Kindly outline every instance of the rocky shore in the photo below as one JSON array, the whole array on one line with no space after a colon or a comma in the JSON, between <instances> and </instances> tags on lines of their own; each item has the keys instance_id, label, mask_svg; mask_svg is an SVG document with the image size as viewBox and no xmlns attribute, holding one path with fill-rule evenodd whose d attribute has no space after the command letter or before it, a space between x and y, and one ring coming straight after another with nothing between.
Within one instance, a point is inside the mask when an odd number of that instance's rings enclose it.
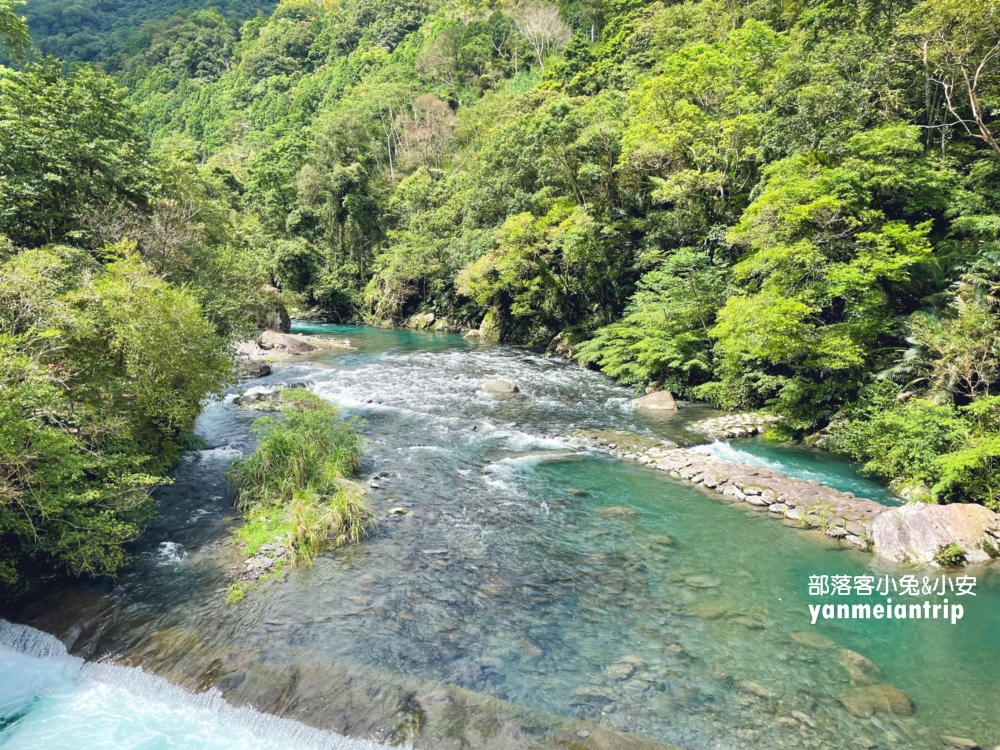
<instances>
[{"instance_id":1,"label":"rocky shore","mask_svg":"<svg viewBox=\"0 0 1000 750\"><path fill-rule=\"evenodd\" d=\"M891 562L941 566L939 554L955 546L962 552L950 565L987 563L1000 557L1000 515L982 506L968 505L930 505L918 503L892 507L820 484L814 480L799 479L765 467L733 462L671 443L622 431L580 432L568 439L571 444L590 448L667 473L671 477L700 487L717 495L729 504L766 510L770 517L804 528L812 528L854 547L870 551Z\"/></svg>"},{"instance_id":2,"label":"rocky shore","mask_svg":"<svg viewBox=\"0 0 1000 750\"><path fill-rule=\"evenodd\" d=\"M651 448L635 459L640 463L667 473L671 476L712 491L731 504L743 503L766 509L772 517L796 522L804 526L820 529L833 538L842 539L855 546L867 549L871 544L873 523L888 508L876 502L824 486L814 481L789 477L785 474L762 467L727 461L689 449Z\"/></svg>"}]
</instances>

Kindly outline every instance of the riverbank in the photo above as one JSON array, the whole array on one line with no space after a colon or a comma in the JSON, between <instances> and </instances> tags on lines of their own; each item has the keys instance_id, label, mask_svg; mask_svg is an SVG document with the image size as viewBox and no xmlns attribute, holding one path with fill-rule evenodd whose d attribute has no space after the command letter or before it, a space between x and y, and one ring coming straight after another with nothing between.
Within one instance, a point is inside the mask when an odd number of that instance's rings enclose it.
<instances>
[{"instance_id":1,"label":"riverbank","mask_svg":"<svg viewBox=\"0 0 1000 750\"><path fill-rule=\"evenodd\" d=\"M115 582L66 583L6 615L64 638L73 654L140 666L194 691L214 686L232 700L363 738L414 726L419 748L480 747L495 735L509 742L564 747L589 726L643 741L701 750L855 750L858 746L938 750L941 734L975 738L986 747L998 743L997 693L1000 580L985 570L963 620L948 634L927 625L847 621L810 624L808 582L812 574L903 574L895 568L820 533L788 530L751 505L706 502L705 489L574 443L572 435L599 435L610 444L629 433L655 445L694 440L689 424L712 414L696 407L651 419L630 408L631 392L592 372L526 351L435 333L321 327L303 332L351 340L352 350L324 349L280 365L258 385L306 384L349 416L362 418L367 448L360 475L381 528L362 544L321 554L311 568L293 569L280 585L266 585L235 607L224 602L231 575L244 560L229 542L238 518L223 476L234 458L252 453L254 413L227 400L207 406L197 426L208 447L185 455L170 486L157 491L162 515L133 547L136 562ZM855 717L838 699L855 689L840 650L862 654L880 669L879 684L891 685L912 700L913 713ZM498 377L516 383L520 393L502 399L479 390L483 383ZM430 704L441 689L468 697Z\"/></svg>"}]
</instances>

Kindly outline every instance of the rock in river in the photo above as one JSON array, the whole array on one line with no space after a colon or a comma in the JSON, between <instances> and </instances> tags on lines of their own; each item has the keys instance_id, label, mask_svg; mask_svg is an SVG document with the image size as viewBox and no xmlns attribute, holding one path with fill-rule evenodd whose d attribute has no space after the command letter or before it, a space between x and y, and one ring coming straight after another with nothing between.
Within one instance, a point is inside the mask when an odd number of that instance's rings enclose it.
<instances>
[{"instance_id":1,"label":"rock in river","mask_svg":"<svg viewBox=\"0 0 1000 750\"><path fill-rule=\"evenodd\" d=\"M836 698L852 715L863 718L869 717L876 713L888 713L904 715L909 715L913 713L914 707L910 698L896 688L886 684L880 684L854 688Z\"/></svg>"},{"instance_id":2,"label":"rock in river","mask_svg":"<svg viewBox=\"0 0 1000 750\"><path fill-rule=\"evenodd\" d=\"M934 505L919 502L887 510L877 518L872 528L874 551L879 556L897 563L933 564L942 549L953 544L961 548L969 562L986 562L991 558L984 549L984 541L996 548L1000 534L1000 515L983 506L970 504Z\"/></svg>"},{"instance_id":3,"label":"rock in river","mask_svg":"<svg viewBox=\"0 0 1000 750\"><path fill-rule=\"evenodd\" d=\"M684 583L688 586L695 588L714 588L721 585L721 581L717 578L705 575L688 576L684 579Z\"/></svg>"},{"instance_id":4,"label":"rock in river","mask_svg":"<svg viewBox=\"0 0 1000 750\"><path fill-rule=\"evenodd\" d=\"M487 380L479 386L481 391L495 395L510 395L519 393L519 387L508 381L501 379Z\"/></svg>"},{"instance_id":5,"label":"rock in river","mask_svg":"<svg viewBox=\"0 0 1000 750\"><path fill-rule=\"evenodd\" d=\"M260 334L257 343L262 349L269 350L278 350L286 352L290 354L303 354L312 352L318 350L315 346L290 335L273 331L265 331Z\"/></svg>"},{"instance_id":6,"label":"rock in river","mask_svg":"<svg viewBox=\"0 0 1000 750\"><path fill-rule=\"evenodd\" d=\"M637 511L631 508L616 506L601 508L598 512L600 515L608 517L629 517L637 515Z\"/></svg>"},{"instance_id":7,"label":"rock in river","mask_svg":"<svg viewBox=\"0 0 1000 750\"><path fill-rule=\"evenodd\" d=\"M677 410L677 406L672 394L668 391L657 391L632 401L634 407L641 410L658 411L673 411Z\"/></svg>"}]
</instances>

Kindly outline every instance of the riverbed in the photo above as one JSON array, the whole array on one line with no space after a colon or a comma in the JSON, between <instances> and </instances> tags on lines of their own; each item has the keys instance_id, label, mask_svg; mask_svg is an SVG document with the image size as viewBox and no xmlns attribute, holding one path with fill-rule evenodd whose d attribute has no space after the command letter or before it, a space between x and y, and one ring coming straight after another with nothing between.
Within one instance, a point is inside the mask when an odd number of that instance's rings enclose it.
<instances>
[{"instance_id":1,"label":"riverbed","mask_svg":"<svg viewBox=\"0 0 1000 750\"><path fill-rule=\"evenodd\" d=\"M5 617L54 634L78 657L145 669L190 690L211 692L342 735L432 748L554 746L568 737L581 747L624 747L622 736L698 750L813 748L939 748L941 735L972 737L988 748L1000 744L1000 582L995 566L976 570L977 585L961 623L854 621L809 624L810 575L940 576L940 572L895 568L823 535L777 523L753 511L735 509L663 474L575 446L567 437L578 431L622 430L771 466L888 504L899 501L838 457L759 441L712 445L687 427L712 412L696 405L656 419L637 414L629 403L635 394L599 374L532 352L449 335L303 324L298 330L350 339L353 349L327 350L275 367L274 375L251 384L305 383L357 420L367 443L362 477L380 524L377 534L359 546L335 551L228 606L223 600L241 557L228 541L237 519L223 473L234 458L252 451L251 423L260 415L223 400L207 405L196 427L208 447L185 455L172 485L159 490L162 516L134 546L136 561L118 581L56 585ZM875 662L884 682L908 694L916 708L912 715L851 716L836 698L853 687L840 650L849 649ZM39 723L23 705L17 719L0 725L0 739L31 746ZM492 377L508 378L522 389L517 397L501 399L478 391Z\"/></svg>"}]
</instances>

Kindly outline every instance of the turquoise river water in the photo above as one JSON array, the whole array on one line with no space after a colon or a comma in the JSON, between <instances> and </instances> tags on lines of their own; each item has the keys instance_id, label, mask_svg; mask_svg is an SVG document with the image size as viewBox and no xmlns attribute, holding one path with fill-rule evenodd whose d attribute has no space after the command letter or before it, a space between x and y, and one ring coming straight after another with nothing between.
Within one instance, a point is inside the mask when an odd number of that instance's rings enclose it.
<instances>
[{"instance_id":1,"label":"turquoise river water","mask_svg":"<svg viewBox=\"0 0 1000 750\"><path fill-rule=\"evenodd\" d=\"M711 411L693 406L654 421L631 410L632 392L595 373L524 350L436 334L302 324L296 330L350 339L353 349L321 351L258 382L303 382L362 422L367 445L362 478L381 523L377 534L362 545L325 554L310 568L291 569L283 581L263 584L237 605L223 603L241 557L228 541L236 519L223 474L231 461L254 447L249 428L257 414L234 406L230 397L207 405L197 427L208 447L185 455L171 486L160 489L161 517L134 546L135 562L118 581L57 584L2 615L17 625L0 624L0 746L16 748L374 748L359 739L432 748L587 746L605 730L691 750L939 748L941 734L971 737L987 748L1000 744L1000 578L995 565L964 572L978 579L961 621L810 621L808 604L839 600L808 595L810 575L941 576L938 571L893 567L822 536L737 508L654 471L576 447L565 438L577 430L625 430L690 445L726 458L763 464L894 505L898 500L837 457L761 441L709 444L687 428ZM873 661L887 682L913 699L914 714L854 717L835 698L853 688L840 653L846 647ZM518 397L500 400L478 390L491 376L510 379L522 389ZM574 742L549 742L559 722L578 722ZM634 515L601 513L607 507L630 508ZM403 517L388 516L389 508L406 507ZM623 738L599 746L627 747Z\"/></svg>"}]
</instances>

